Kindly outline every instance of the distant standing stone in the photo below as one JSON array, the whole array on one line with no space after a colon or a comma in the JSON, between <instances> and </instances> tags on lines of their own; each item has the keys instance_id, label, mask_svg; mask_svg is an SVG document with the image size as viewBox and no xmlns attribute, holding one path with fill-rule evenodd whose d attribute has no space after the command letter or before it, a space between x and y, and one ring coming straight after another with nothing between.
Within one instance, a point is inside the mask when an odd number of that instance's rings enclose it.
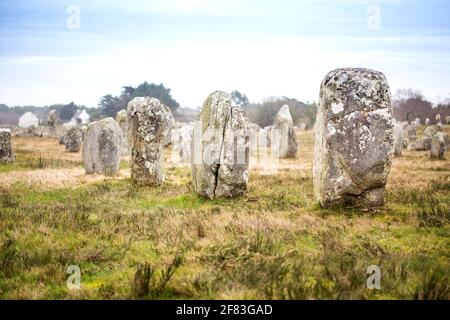
<instances>
[{"instance_id":1,"label":"distant standing stone","mask_svg":"<svg viewBox=\"0 0 450 320\"><path fill-rule=\"evenodd\" d=\"M426 118L425 121L425 125L427 126L431 125L429 124L431 123L429 118Z\"/></svg>"},{"instance_id":2,"label":"distant standing stone","mask_svg":"<svg viewBox=\"0 0 450 320\"><path fill-rule=\"evenodd\" d=\"M248 180L249 150L249 139L248 134L249 122L244 112L237 106L231 106L231 97L228 93L217 91L209 96L203 105L199 118L195 125L194 130L192 150L192 172L194 189L200 195L207 198L226 197L235 197L243 194L247 188Z\"/></svg>"},{"instance_id":3,"label":"distant standing stone","mask_svg":"<svg viewBox=\"0 0 450 320\"><path fill-rule=\"evenodd\" d=\"M424 134L423 135L431 138L432 137L437 133L437 129L431 126L427 127L424 131Z\"/></svg>"},{"instance_id":4,"label":"distant standing stone","mask_svg":"<svg viewBox=\"0 0 450 320\"><path fill-rule=\"evenodd\" d=\"M122 132L116 121L113 118L109 117L96 122L90 123L87 128L82 150L82 154L85 166L86 174L90 174L97 173L111 176L117 173L119 169L122 143Z\"/></svg>"},{"instance_id":5,"label":"distant standing stone","mask_svg":"<svg viewBox=\"0 0 450 320\"><path fill-rule=\"evenodd\" d=\"M67 152L76 152L80 151L81 146L83 139L83 133L81 129L77 127L72 127L67 130L67 131L64 138L65 150Z\"/></svg>"},{"instance_id":6,"label":"distant standing stone","mask_svg":"<svg viewBox=\"0 0 450 320\"><path fill-rule=\"evenodd\" d=\"M418 139L408 145L408 150L419 151L426 151L431 149L431 137L429 136L424 136Z\"/></svg>"},{"instance_id":7,"label":"distant standing stone","mask_svg":"<svg viewBox=\"0 0 450 320\"><path fill-rule=\"evenodd\" d=\"M131 154L131 174L132 180L140 184L155 186L164 182L163 167L164 160L163 149L169 132L174 121L172 113L168 107L155 98L147 97L137 97L128 103L127 114L128 138Z\"/></svg>"},{"instance_id":8,"label":"distant standing stone","mask_svg":"<svg viewBox=\"0 0 450 320\"><path fill-rule=\"evenodd\" d=\"M443 132L438 132L432 137L430 153L430 158L433 159L443 159L446 147L446 144L447 134Z\"/></svg>"},{"instance_id":9,"label":"distant standing stone","mask_svg":"<svg viewBox=\"0 0 450 320\"><path fill-rule=\"evenodd\" d=\"M193 133L194 123L178 123L176 129L172 129L171 136L173 148L173 151L177 161L183 163L190 163L191 159L191 155L192 137Z\"/></svg>"},{"instance_id":10,"label":"distant standing stone","mask_svg":"<svg viewBox=\"0 0 450 320\"><path fill-rule=\"evenodd\" d=\"M438 112L438 114L436 114L435 118L436 124L440 124L441 122L441 116Z\"/></svg>"},{"instance_id":11,"label":"distant standing stone","mask_svg":"<svg viewBox=\"0 0 450 320\"><path fill-rule=\"evenodd\" d=\"M401 156L404 145L403 139L404 135L404 133L403 124L394 120L394 129L393 133L394 141L394 147L395 145L394 154L396 156Z\"/></svg>"},{"instance_id":12,"label":"distant standing stone","mask_svg":"<svg viewBox=\"0 0 450 320\"><path fill-rule=\"evenodd\" d=\"M394 148L392 111L390 89L384 74L373 70L356 68L347 68L331 71L322 82L320 93L320 101L315 128L315 138L313 172L314 190L315 197L323 207L327 208L348 204L366 206L378 206L384 204L384 190L390 170Z\"/></svg>"},{"instance_id":13,"label":"distant standing stone","mask_svg":"<svg viewBox=\"0 0 450 320\"><path fill-rule=\"evenodd\" d=\"M10 129L1 129L0 127L0 162L6 163L9 162L13 162L14 160L11 143L11 133Z\"/></svg>"},{"instance_id":14,"label":"distant standing stone","mask_svg":"<svg viewBox=\"0 0 450 320\"><path fill-rule=\"evenodd\" d=\"M129 154L129 146L128 139L127 134L128 136L127 129L127 111L125 110L121 110L117 113L116 117L116 120L123 134L122 147L122 155L124 155L124 156Z\"/></svg>"},{"instance_id":15,"label":"distant standing stone","mask_svg":"<svg viewBox=\"0 0 450 320\"><path fill-rule=\"evenodd\" d=\"M47 125L53 130L55 129L58 123L58 118L56 110L53 109L48 112L47 119Z\"/></svg>"},{"instance_id":16,"label":"distant standing stone","mask_svg":"<svg viewBox=\"0 0 450 320\"><path fill-rule=\"evenodd\" d=\"M279 152L279 158L295 158L297 153L297 144L295 135L295 131L293 127L293 121L289 109L289 105L283 105L277 114L275 118L272 132L275 133L272 143L276 143L276 146Z\"/></svg>"}]
</instances>

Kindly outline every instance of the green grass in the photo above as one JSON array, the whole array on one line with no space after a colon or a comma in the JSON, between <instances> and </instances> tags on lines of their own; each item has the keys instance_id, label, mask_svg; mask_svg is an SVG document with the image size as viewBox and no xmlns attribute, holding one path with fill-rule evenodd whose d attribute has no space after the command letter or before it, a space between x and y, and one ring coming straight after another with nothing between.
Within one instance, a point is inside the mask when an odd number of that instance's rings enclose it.
<instances>
[{"instance_id":1,"label":"green grass","mask_svg":"<svg viewBox=\"0 0 450 320\"><path fill-rule=\"evenodd\" d=\"M41 156L37 157L33 157L33 154L24 150L15 151L15 161L11 163L0 163L0 173L3 173L16 171L33 170L51 168L65 168L82 167L82 161L67 160L46 158Z\"/></svg>"},{"instance_id":2,"label":"green grass","mask_svg":"<svg viewBox=\"0 0 450 320\"><path fill-rule=\"evenodd\" d=\"M204 200L194 193L188 179L189 169L169 170L171 176L183 177L180 183L172 179L159 188L138 187L129 180L109 180L77 187L42 190L22 184L0 189L0 298L74 299L180 299L240 298L249 299L412 299L419 298L450 299L449 272L450 246L449 209L450 192L447 180L434 180L424 191L406 187L386 192L386 208L367 211L351 208L342 208L337 211L323 210L313 201L311 176L298 173L283 173L278 176L260 176L253 173L248 193L237 199ZM382 290L367 290L366 285L366 268L374 263L382 267ZM73 291L66 289L67 269L71 265L79 265L82 273L82 289Z\"/></svg>"}]
</instances>

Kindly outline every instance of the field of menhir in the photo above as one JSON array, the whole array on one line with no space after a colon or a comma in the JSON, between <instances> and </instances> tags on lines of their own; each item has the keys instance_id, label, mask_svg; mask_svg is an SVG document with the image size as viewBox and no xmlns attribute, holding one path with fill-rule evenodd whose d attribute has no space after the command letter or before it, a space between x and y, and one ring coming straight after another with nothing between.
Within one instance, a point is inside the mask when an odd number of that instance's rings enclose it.
<instances>
[{"instance_id":1,"label":"field of menhir","mask_svg":"<svg viewBox=\"0 0 450 320\"><path fill-rule=\"evenodd\" d=\"M294 126L289 104L281 107L272 124L263 128L250 121L241 107L234 105L228 93L216 91L207 98L195 122L176 122L169 107L154 97L136 97L114 118L106 118L87 124L81 118L69 127L59 124L55 113L49 113L47 125L0 130L0 297L4 299L450 299L450 161L448 157L450 125L442 122L421 124L419 120L402 123L393 119L391 98L387 81L382 73L366 69L336 69L326 76L321 87L315 127L311 129Z\"/></svg>"}]
</instances>

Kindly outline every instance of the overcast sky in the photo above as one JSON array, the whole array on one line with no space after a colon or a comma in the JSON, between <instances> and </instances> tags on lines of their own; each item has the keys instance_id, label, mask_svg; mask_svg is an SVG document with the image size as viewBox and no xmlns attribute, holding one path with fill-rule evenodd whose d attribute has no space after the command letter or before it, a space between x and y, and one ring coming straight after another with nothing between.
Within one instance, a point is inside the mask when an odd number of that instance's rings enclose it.
<instances>
[{"instance_id":1,"label":"overcast sky","mask_svg":"<svg viewBox=\"0 0 450 320\"><path fill-rule=\"evenodd\" d=\"M96 107L100 97L109 93L117 95L126 84L135 86L144 81L159 83L171 88L173 97L184 107L194 108L201 105L209 93L215 90L231 91L236 89L246 94L253 103L270 96L286 96L304 101L318 100L320 83L327 72L338 67L369 67L385 73L393 91L400 88L421 89L428 98L435 102L450 96L450 2L445 0L418 1L394 0L377 1L349 0L332 1L318 0L156 0L121 1L109 0L87 1L47 1L0 1L0 103L11 105L44 105L73 102Z\"/></svg>"}]
</instances>

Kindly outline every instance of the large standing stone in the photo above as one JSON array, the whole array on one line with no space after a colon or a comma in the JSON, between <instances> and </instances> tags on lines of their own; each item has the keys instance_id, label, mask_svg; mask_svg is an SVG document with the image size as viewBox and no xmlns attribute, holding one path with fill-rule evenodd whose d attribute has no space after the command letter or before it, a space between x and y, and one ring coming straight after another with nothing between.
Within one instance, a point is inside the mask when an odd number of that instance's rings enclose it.
<instances>
[{"instance_id":1,"label":"large standing stone","mask_svg":"<svg viewBox=\"0 0 450 320\"><path fill-rule=\"evenodd\" d=\"M155 98L147 97L135 97L128 105L127 112L128 138L131 154L131 174L132 180L140 184L149 185L159 185L164 181L163 168L163 148L172 124L174 122L172 113L168 107Z\"/></svg>"},{"instance_id":2,"label":"large standing stone","mask_svg":"<svg viewBox=\"0 0 450 320\"><path fill-rule=\"evenodd\" d=\"M394 154L396 156L401 156L404 145L403 139L404 137L404 133L403 124L394 120L394 129L393 133L394 141L394 147L395 145Z\"/></svg>"},{"instance_id":3,"label":"large standing stone","mask_svg":"<svg viewBox=\"0 0 450 320\"><path fill-rule=\"evenodd\" d=\"M441 122L441 116L438 112L438 115L437 113L435 117L436 123L436 124L440 124Z\"/></svg>"},{"instance_id":4,"label":"large standing stone","mask_svg":"<svg viewBox=\"0 0 450 320\"><path fill-rule=\"evenodd\" d=\"M283 105L277 114L275 118L273 127L274 131L273 139L272 143L276 143L276 147L278 148L279 156L281 158L295 158L297 151L297 144L295 135L295 131L293 127L293 121L289 109L289 105Z\"/></svg>"},{"instance_id":5,"label":"large standing stone","mask_svg":"<svg viewBox=\"0 0 450 320\"><path fill-rule=\"evenodd\" d=\"M380 72L367 69L353 68L332 70L322 82L320 93L320 102L315 129L314 163L313 174L315 197L320 203L325 208L349 204L367 206L377 206L383 204L385 186L391 166L392 158L394 152L392 108L390 90L385 76Z\"/></svg>"},{"instance_id":6,"label":"large standing stone","mask_svg":"<svg viewBox=\"0 0 450 320\"><path fill-rule=\"evenodd\" d=\"M199 120L195 123L192 150L192 164L193 186L197 193L207 198L239 196L245 192L248 182L249 146L248 128L249 122L245 114L239 107L231 105L231 96L225 92L217 91L209 96L203 105Z\"/></svg>"},{"instance_id":7,"label":"large standing stone","mask_svg":"<svg viewBox=\"0 0 450 320\"><path fill-rule=\"evenodd\" d=\"M83 145L82 152L86 174L90 174L97 173L107 175L113 175L117 173L119 169L123 134L119 126L113 118L109 117L93 123L89 124L87 128Z\"/></svg>"},{"instance_id":8,"label":"large standing stone","mask_svg":"<svg viewBox=\"0 0 450 320\"><path fill-rule=\"evenodd\" d=\"M0 162L13 162L14 160L11 143L11 133L10 129L1 129L0 127Z\"/></svg>"},{"instance_id":9,"label":"large standing stone","mask_svg":"<svg viewBox=\"0 0 450 320\"><path fill-rule=\"evenodd\" d=\"M447 134L443 132L437 132L432 138L430 153L430 158L433 159L443 159L445 151L446 145Z\"/></svg>"},{"instance_id":10,"label":"large standing stone","mask_svg":"<svg viewBox=\"0 0 450 320\"><path fill-rule=\"evenodd\" d=\"M122 145L122 155L124 155L124 156L129 154L129 146L127 134L128 131L127 126L127 111L125 110L121 110L117 113L116 118L116 120L123 134Z\"/></svg>"},{"instance_id":11,"label":"large standing stone","mask_svg":"<svg viewBox=\"0 0 450 320\"><path fill-rule=\"evenodd\" d=\"M67 130L64 138L65 150L67 152L76 152L80 151L82 140L83 142L83 133L81 129L77 127L72 127Z\"/></svg>"},{"instance_id":12,"label":"large standing stone","mask_svg":"<svg viewBox=\"0 0 450 320\"><path fill-rule=\"evenodd\" d=\"M447 116L446 119L446 124L449 125L450 125L450 116Z\"/></svg>"}]
</instances>

